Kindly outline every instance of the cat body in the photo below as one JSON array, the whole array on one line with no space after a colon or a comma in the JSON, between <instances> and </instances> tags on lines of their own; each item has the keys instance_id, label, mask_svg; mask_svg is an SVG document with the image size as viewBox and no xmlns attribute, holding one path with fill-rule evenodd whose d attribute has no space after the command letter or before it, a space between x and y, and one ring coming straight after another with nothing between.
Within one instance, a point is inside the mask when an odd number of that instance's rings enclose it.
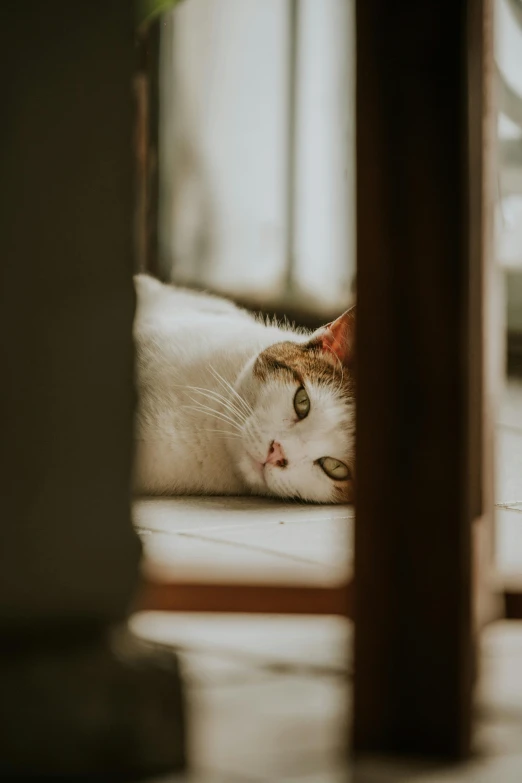
<instances>
[{"instance_id":1,"label":"cat body","mask_svg":"<svg viewBox=\"0 0 522 783\"><path fill-rule=\"evenodd\" d=\"M136 377L139 401L136 424L135 491L142 494L257 494L298 498L320 502L337 502L351 499L354 434L354 382L338 355L328 350L324 360L319 337L268 325L224 299L164 285L148 276L136 276L137 308L134 331L137 357Z\"/></svg>"}]
</instances>

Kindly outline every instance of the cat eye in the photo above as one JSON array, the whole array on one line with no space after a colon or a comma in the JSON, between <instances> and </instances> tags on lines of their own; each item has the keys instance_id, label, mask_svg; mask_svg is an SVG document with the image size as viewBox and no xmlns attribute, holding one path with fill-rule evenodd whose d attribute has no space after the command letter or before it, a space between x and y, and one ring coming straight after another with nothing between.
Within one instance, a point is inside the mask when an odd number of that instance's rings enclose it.
<instances>
[{"instance_id":1,"label":"cat eye","mask_svg":"<svg viewBox=\"0 0 522 783\"><path fill-rule=\"evenodd\" d=\"M294 397L294 402L293 402L295 411L299 419L304 419L308 414L310 410L310 401L307 393L304 387L300 387L297 391Z\"/></svg>"},{"instance_id":2,"label":"cat eye","mask_svg":"<svg viewBox=\"0 0 522 783\"><path fill-rule=\"evenodd\" d=\"M348 480L351 476L350 469L342 462L334 458L328 457L324 457L316 461L320 466L326 475L332 479L337 480Z\"/></svg>"}]
</instances>

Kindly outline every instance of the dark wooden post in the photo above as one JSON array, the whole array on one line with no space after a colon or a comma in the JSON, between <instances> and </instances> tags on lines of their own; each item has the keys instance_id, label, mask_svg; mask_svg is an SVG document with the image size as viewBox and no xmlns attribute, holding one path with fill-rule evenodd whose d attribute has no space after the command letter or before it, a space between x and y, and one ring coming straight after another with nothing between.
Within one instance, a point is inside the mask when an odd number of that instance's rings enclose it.
<instances>
[{"instance_id":1,"label":"dark wooden post","mask_svg":"<svg viewBox=\"0 0 522 783\"><path fill-rule=\"evenodd\" d=\"M6 634L16 628L41 628L109 622L124 617L137 585L140 544L131 526L129 491L132 463L134 351L132 337L134 309L132 226L133 209L132 142L133 106L131 90L135 64L133 7L127 0L80 4L57 0L41 3L2 3L0 21L6 36L0 54L1 70L5 77L3 92L4 121L0 126L1 188L0 197L0 367L5 382L0 385L0 495L2 499L0 561L0 627Z\"/></svg>"},{"instance_id":2,"label":"dark wooden post","mask_svg":"<svg viewBox=\"0 0 522 783\"><path fill-rule=\"evenodd\" d=\"M357 517L355 549L355 667L353 744L355 753L386 752L461 757L469 753L473 659L471 522L481 512L482 422L481 242L470 241L470 216L478 211L470 205L470 150L477 156L471 164L480 166L483 128L475 106L471 112L468 97L481 90L482 69L468 66L471 20L476 13L483 19L485 0L430 0L392 4L382 0L361 0L357 5L357 163L358 309Z\"/></svg>"}]
</instances>

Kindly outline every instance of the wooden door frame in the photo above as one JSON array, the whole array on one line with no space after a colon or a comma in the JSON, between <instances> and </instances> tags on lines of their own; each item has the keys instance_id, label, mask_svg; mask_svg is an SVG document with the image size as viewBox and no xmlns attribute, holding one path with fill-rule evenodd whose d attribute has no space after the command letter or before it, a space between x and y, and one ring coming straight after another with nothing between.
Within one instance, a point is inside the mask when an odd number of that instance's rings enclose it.
<instances>
[{"instance_id":1,"label":"wooden door frame","mask_svg":"<svg viewBox=\"0 0 522 783\"><path fill-rule=\"evenodd\" d=\"M362 0L357 5L358 87L357 110L358 309L357 518L355 541L355 662L353 742L354 753L385 752L466 758L470 751L472 687L475 673L472 542L472 524L484 514L484 370L484 226L488 219L484 196L484 64L491 53L489 0L436 0L391 5L383 0Z\"/></svg>"}]
</instances>

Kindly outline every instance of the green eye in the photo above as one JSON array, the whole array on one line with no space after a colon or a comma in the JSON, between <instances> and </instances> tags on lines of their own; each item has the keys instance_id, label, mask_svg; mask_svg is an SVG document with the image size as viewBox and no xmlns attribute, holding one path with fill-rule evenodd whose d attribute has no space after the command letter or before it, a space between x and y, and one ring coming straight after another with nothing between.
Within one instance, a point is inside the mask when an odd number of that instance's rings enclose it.
<instances>
[{"instance_id":1,"label":"green eye","mask_svg":"<svg viewBox=\"0 0 522 783\"><path fill-rule=\"evenodd\" d=\"M326 475L332 479L341 481L351 478L351 473L349 468L342 462L334 458L328 457L324 457L316 461L320 466Z\"/></svg>"},{"instance_id":2,"label":"green eye","mask_svg":"<svg viewBox=\"0 0 522 783\"><path fill-rule=\"evenodd\" d=\"M294 402L293 402L295 411L299 419L304 419L308 414L310 410L310 401L306 391L304 387L300 387L297 391L294 398Z\"/></svg>"}]
</instances>

